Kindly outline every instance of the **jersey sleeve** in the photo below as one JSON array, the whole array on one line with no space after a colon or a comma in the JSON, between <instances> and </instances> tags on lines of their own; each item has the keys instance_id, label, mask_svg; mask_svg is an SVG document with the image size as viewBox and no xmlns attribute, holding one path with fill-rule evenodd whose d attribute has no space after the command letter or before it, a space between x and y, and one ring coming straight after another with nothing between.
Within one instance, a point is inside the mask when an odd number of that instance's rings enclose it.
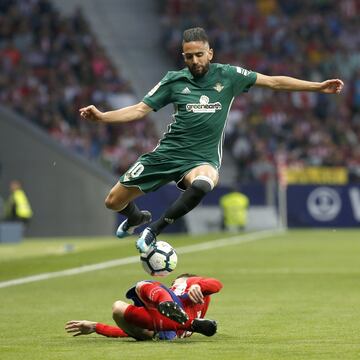
<instances>
[{"instance_id":1,"label":"jersey sleeve","mask_svg":"<svg viewBox=\"0 0 360 360\"><path fill-rule=\"evenodd\" d=\"M233 85L233 90L234 96L236 96L244 92L248 92L251 87L255 84L257 76L257 73L243 68L239 66L233 66L229 65L228 70L230 78L231 76L231 81Z\"/></svg>"},{"instance_id":2,"label":"jersey sleeve","mask_svg":"<svg viewBox=\"0 0 360 360\"><path fill-rule=\"evenodd\" d=\"M221 282L218 280L214 278L200 278L197 284L200 285L201 289L202 292L204 296L210 295L219 292L222 288L223 286Z\"/></svg>"},{"instance_id":3,"label":"jersey sleeve","mask_svg":"<svg viewBox=\"0 0 360 360\"><path fill-rule=\"evenodd\" d=\"M145 96L142 101L143 102L149 106L155 111L159 110L160 109L170 103L171 103L171 83L168 78L169 78L168 73L163 79L148 92Z\"/></svg>"},{"instance_id":4,"label":"jersey sleeve","mask_svg":"<svg viewBox=\"0 0 360 360\"><path fill-rule=\"evenodd\" d=\"M96 333L107 337L112 337L116 338L121 337L128 337L128 334L123 330L117 327L112 326L100 323L97 323L95 329Z\"/></svg>"}]
</instances>

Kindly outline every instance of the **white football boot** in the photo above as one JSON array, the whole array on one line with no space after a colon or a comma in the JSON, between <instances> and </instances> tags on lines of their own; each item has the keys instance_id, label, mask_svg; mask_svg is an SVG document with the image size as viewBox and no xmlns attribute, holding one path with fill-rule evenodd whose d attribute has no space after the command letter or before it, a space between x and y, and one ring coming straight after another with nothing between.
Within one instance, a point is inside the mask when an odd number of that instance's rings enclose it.
<instances>
[{"instance_id":1,"label":"white football boot","mask_svg":"<svg viewBox=\"0 0 360 360\"><path fill-rule=\"evenodd\" d=\"M134 232L136 228L147 223L151 222L152 218L151 214L150 212L146 210L142 210L141 213L143 214L143 218L141 222L137 225L129 226L128 221L128 219L124 220L119 226L116 232L116 236L119 238L123 238L129 236L131 236Z\"/></svg>"},{"instance_id":2,"label":"white football boot","mask_svg":"<svg viewBox=\"0 0 360 360\"><path fill-rule=\"evenodd\" d=\"M150 247L154 246L156 242L156 236L148 226L142 233L136 242L136 247L140 253L146 253L149 251Z\"/></svg>"}]
</instances>

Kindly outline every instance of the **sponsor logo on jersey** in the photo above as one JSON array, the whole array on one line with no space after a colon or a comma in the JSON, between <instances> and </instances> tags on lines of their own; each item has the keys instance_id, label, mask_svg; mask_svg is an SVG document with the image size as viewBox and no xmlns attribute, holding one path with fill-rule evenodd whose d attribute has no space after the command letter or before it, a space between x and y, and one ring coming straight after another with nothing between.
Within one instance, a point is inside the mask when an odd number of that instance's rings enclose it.
<instances>
[{"instance_id":1,"label":"sponsor logo on jersey","mask_svg":"<svg viewBox=\"0 0 360 360\"><path fill-rule=\"evenodd\" d=\"M220 102L210 103L209 97L202 95L200 98L199 103L187 104L185 109L189 112L198 113L214 113L222 109L222 106Z\"/></svg>"},{"instance_id":2,"label":"sponsor logo on jersey","mask_svg":"<svg viewBox=\"0 0 360 360\"><path fill-rule=\"evenodd\" d=\"M180 92L183 94L190 94L191 92L191 90L187 87L186 87Z\"/></svg>"},{"instance_id":3,"label":"sponsor logo on jersey","mask_svg":"<svg viewBox=\"0 0 360 360\"><path fill-rule=\"evenodd\" d=\"M216 83L216 85L212 88L214 89L218 92L221 92L223 90L224 86L220 83Z\"/></svg>"}]
</instances>

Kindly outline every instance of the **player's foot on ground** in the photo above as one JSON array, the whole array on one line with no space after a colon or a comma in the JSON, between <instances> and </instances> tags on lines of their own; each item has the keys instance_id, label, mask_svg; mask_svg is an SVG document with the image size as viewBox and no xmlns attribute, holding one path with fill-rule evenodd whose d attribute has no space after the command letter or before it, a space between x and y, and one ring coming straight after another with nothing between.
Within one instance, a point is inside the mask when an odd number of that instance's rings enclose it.
<instances>
[{"instance_id":1,"label":"player's foot on ground","mask_svg":"<svg viewBox=\"0 0 360 360\"><path fill-rule=\"evenodd\" d=\"M191 326L193 332L200 333L206 336L212 336L216 333L217 329L217 322L213 320L203 319L194 319Z\"/></svg>"},{"instance_id":2,"label":"player's foot on ground","mask_svg":"<svg viewBox=\"0 0 360 360\"><path fill-rule=\"evenodd\" d=\"M129 236L133 234L136 228L140 226L150 222L152 219L151 213L150 212L146 210L142 210L141 212L143 215L140 223L139 224L130 226L128 223L128 219L124 220L119 226L116 232L116 236L119 238L123 238Z\"/></svg>"},{"instance_id":3,"label":"player's foot on ground","mask_svg":"<svg viewBox=\"0 0 360 360\"><path fill-rule=\"evenodd\" d=\"M182 309L180 305L175 302L171 301L164 301L166 302L161 302L158 306L158 310L161 314L174 321L178 323L183 324L188 320L188 316L184 310Z\"/></svg>"},{"instance_id":4,"label":"player's foot on ground","mask_svg":"<svg viewBox=\"0 0 360 360\"><path fill-rule=\"evenodd\" d=\"M150 228L148 226L142 233L136 243L136 247L140 253L147 253L150 248L150 247L154 245L156 241L156 236Z\"/></svg>"}]
</instances>

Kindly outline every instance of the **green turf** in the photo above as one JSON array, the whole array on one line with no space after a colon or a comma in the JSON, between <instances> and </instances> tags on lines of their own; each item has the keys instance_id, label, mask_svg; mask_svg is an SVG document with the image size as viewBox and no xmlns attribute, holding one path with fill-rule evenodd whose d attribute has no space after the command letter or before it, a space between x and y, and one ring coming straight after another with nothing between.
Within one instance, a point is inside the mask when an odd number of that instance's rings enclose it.
<instances>
[{"instance_id":1,"label":"green turf","mask_svg":"<svg viewBox=\"0 0 360 360\"><path fill-rule=\"evenodd\" d=\"M360 359L360 297L359 276L360 231L320 231L294 231L262 240L181 255L176 273L188 271L219 278L225 284L222 292L214 296L207 317L219 320L219 333L210 339L196 334L190 338L171 342L136 342L130 339L110 339L96 335L74 338L65 333L63 328L66 321L72 319L86 319L111 323L111 303L117 299L123 299L125 290L135 282L146 277L138 263L69 277L64 277L0 289L0 359L77 359L226 359L274 360L321 359ZM42 272L55 271L116 258L135 255L133 240L121 242L110 239L65 239L54 241L40 241L30 240L18 245L0 245L0 281ZM222 233L197 238L165 236L167 240L179 247L194 242L223 237ZM168 283L175 277L171 275L163 281ZM64 244L72 244L71 252Z\"/></svg>"},{"instance_id":2,"label":"green turf","mask_svg":"<svg viewBox=\"0 0 360 360\"><path fill-rule=\"evenodd\" d=\"M135 246L135 237L124 240L118 240L115 238L93 238L89 239L81 238L63 238L59 239L55 238L36 240L33 239L27 240L20 244L0 244L0 281L52 271L56 271L100 262L124 257L136 255ZM191 238L177 235L171 235L171 241L174 246L188 245L194 242L203 242L224 237L235 236L227 234L213 234L207 235L197 236L194 241Z\"/></svg>"}]
</instances>

